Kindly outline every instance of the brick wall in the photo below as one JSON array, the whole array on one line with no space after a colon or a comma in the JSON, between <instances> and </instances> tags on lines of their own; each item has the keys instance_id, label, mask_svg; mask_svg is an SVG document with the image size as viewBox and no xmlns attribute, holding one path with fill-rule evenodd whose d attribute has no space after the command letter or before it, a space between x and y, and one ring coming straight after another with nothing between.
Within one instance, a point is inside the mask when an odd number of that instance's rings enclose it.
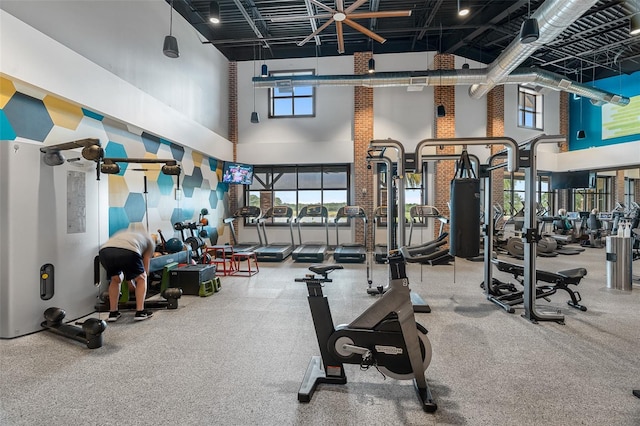
<instances>
[{"instance_id":1,"label":"brick wall","mask_svg":"<svg viewBox=\"0 0 640 426\"><path fill-rule=\"evenodd\" d=\"M229 102L228 106L229 110L229 122L228 126L229 141L233 143L233 160L235 161L237 157L238 129L238 119L237 66L237 62L233 61L230 61L228 70L229 74ZM238 188L241 185L229 185L228 198L228 216L229 216L238 209ZM238 230L238 224L235 220L234 225L235 229Z\"/></svg>"},{"instance_id":2,"label":"brick wall","mask_svg":"<svg viewBox=\"0 0 640 426\"><path fill-rule=\"evenodd\" d=\"M614 184L614 188L612 189L612 193L614 196L613 202L615 203L617 201L623 203L625 199L624 196L624 178L625 170L617 170L616 173L616 178Z\"/></svg>"},{"instance_id":3,"label":"brick wall","mask_svg":"<svg viewBox=\"0 0 640 426\"><path fill-rule=\"evenodd\" d=\"M361 206L365 211L369 219L367 226L367 233L369 237L367 243L367 251L373 251L373 219L373 173L367 168L366 155L369 144L373 137L373 88L365 87L354 87L354 178L355 198L352 204ZM372 52L355 52L354 57L354 75L367 73L368 60L372 57ZM356 223L355 243L364 244L364 224L359 219Z\"/></svg>"},{"instance_id":4,"label":"brick wall","mask_svg":"<svg viewBox=\"0 0 640 426\"><path fill-rule=\"evenodd\" d=\"M560 152L568 152L569 126L569 93L565 92L560 92L559 117L560 130L560 134L565 136L568 139L560 145Z\"/></svg>"},{"instance_id":5,"label":"brick wall","mask_svg":"<svg viewBox=\"0 0 640 426\"><path fill-rule=\"evenodd\" d=\"M500 137L505 136L504 123L504 86L500 85L493 88L487 95L487 122L486 137ZM492 209L493 204L496 203L503 207L504 203L504 177L505 169L499 169L492 172L491 183L492 183L491 206L487 206L483 207ZM504 148L504 145L492 145L490 149L493 155Z\"/></svg>"},{"instance_id":6,"label":"brick wall","mask_svg":"<svg viewBox=\"0 0 640 426\"><path fill-rule=\"evenodd\" d=\"M443 117L439 117L434 113L434 121L435 137L440 139L447 138L455 138L455 86L434 86L434 112L438 105L443 105L447 114ZM447 204L450 199L450 183L454 176L455 172L455 161L440 161L436 163L434 177L434 204L441 214L450 218L450 213ZM434 58L435 69L449 70L454 68L454 56L450 54L445 54L437 53ZM441 148L436 146L436 154L455 154L455 147L451 146L444 146ZM437 237L439 230L439 226L434 226L433 235ZM448 225L444 228L444 232L448 232Z\"/></svg>"}]
</instances>

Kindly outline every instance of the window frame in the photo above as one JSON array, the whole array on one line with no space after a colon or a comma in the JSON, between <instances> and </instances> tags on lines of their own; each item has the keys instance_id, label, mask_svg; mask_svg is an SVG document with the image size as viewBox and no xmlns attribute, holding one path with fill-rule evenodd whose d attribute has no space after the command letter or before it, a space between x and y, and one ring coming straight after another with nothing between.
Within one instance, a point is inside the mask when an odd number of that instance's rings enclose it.
<instances>
[{"instance_id":1,"label":"window frame","mask_svg":"<svg viewBox=\"0 0 640 426\"><path fill-rule=\"evenodd\" d=\"M316 86L307 86L291 87L291 96L285 95L284 87L269 88L268 103L268 119L295 118L308 118L316 116ZM282 77L304 75L315 75L315 70L311 69L304 69L300 70L282 70L270 71L268 75L275 77ZM311 114L297 114L295 109L296 99L307 99L311 98ZM290 100L292 114L276 114L276 100L286 100ZM311 95L295 94L296 90L301 91L307 87L311 88Z\"/></svg>"},{"instance_id":2,"label":"window frame","mask_svg":"<svg viewBox=\"0 0 640 426\"><path fill-rule=\"evenodd\" d=\"M245 205L257 205L251 201L251 194L259 193L258 200L258 207L262 208L263 203L262 192L269 194L270 198L268 205L275 206L276 194L288 192L295 194L295 206L290 203L283 203L290 206L294 209L293 220L297 217L302 207L310 204L301 202L300 192L308 193L316 191L321 195L318 203L326 207L325 196L328 191L344 191L346 202L340 204L338 208L351 203L351 168L349 164L318 164L316 165L284 165L270 166L254 165L254 184L245 186L244 191ZM320 181L317 187L311 186L304 182L301 184L300 174L319 171ZM345 177L344 185L333 185L326 183L327 173L344 173ZM284 173L293 173L295 177L295 183L289 183L284 187L278 188L277 183ZM286 223L269 220L265 222L265 226L290 226ZM330 212L328 220L330 226L332 226L335 215L331 216L332 208ZM320 223L310 223L305 222L304 226L324 226ZM266 182L261 181L264 174ZM257 187L262 184L262 188ZM332 202L328 204L336 204Z\"/></svg>"},{"instance_id":3,"label":"window frame","mask_svg":"<svg viewBox=\"0 0 640 426\"><path fill-rule=\"evenodd\" d=\"M533 89L522 85L518 85L517 106L517 127L536 130L544 130L544 96ZM534 102L533 108L526 105L526 96L533 96ZM532 121L533 125L527 125L528 121Z\"/></svg>"}]
</instances>

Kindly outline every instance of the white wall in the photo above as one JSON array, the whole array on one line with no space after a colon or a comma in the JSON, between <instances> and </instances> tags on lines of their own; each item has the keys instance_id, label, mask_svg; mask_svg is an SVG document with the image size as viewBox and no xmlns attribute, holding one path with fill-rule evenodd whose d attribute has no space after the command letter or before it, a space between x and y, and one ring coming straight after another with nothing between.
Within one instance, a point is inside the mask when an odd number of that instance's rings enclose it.
<instances>
[{"instance_id":1,"label":"white wall","mask_svg":"<svg viewBox=\"0 0 640 426\"><path fill-rule=\"evenodd\" d=\"M187 23L174 17L174 32L182 25L184 33L181 58L172 60L162 55L162 43L165 31L153 23L141 26L140 22L146 22L142 15L166 10L168 19L168 6L163 1L121 2L92 1L88 2L27 2L3 1L0 5L0 72L109 117L135 126L161 137L221 159L232 159L232 147L225 137L228 125L227 103L228 68L226 59L211 46L201 45L193 31L186 31ZM8 13L9 9L23 17L40 20L46 18L44 23L35 23L50 29L54 37L46 35ZM41 5L47 13L33 13ZM71 48L57 41L56 37L63 39ZM188 47L194 43L193 51ZM47 25L50 20L55 26Z\"/></svg>"},{"instance_id":2,"label":"white wall","mask_svg":"<svg viewBox=\"0 0 640 426\"><path fill-rule=\"evenodd\" d=\"M353 163L353 139L352 128L354 105L354 90L350 87L323 86L316 89L316 116L312 118L290 118L268 119L268 89L255 89L255 110L259 113L260 123L255 124L250 122L250 116L254 108L254 92L251 79L260 72L261 61L238 62L238 160L254 164L307 164L330 163ZM266 64L271 71L315 70L316 74L353 74L353 61L351 55L319 59L313 58L277 60L267 60Z\"/></svg>"}]
</instances>

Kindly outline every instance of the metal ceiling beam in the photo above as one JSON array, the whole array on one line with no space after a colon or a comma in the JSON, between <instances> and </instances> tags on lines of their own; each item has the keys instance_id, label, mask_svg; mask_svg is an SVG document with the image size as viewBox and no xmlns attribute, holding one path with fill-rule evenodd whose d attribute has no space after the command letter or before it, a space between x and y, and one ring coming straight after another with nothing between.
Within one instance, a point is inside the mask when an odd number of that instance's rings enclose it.
<instances>
[{"instance_id":1,"label":"metal ceiling beam","mask_svg":"<svg viewBox=\"0 0 640 426\"><path fill-rule=\"evenodd\" d=\"M497 15L486 24L481 26L467 36L462 40L451 47L447 49L446 53L452 53L456 51L460 48L467 44L469 40L473 40L483 34L485 31L496 28L498 23L509 17L512 13L519 9L528 4L528 0L520 0L502 12Z\"/></svg>"},{"instance_id":2,"label":"metal ceiling beam","mask_svg":"<svg viewBox=\"0 0 640 426\"><path fill-rule=\"evenodd\" d=\"M444 0L437 0L430 12L426 17L425 21L420 32L414 39L412 43L412 49L414 48L416 41L422 39L426 33L427 29L431 24L435 18Z\"/></svg>"},{"instance_id":3,"label":"metal ceiling beam","mask_svg":"<svg viewBox=\"0 0 640 426\"><path fill-rule=\"evenodd\" d=\"M538 21L539 27L539 37L536 41L526 44L521 43L518 36L514 39L498 58L489 65L486 84L480 84L472 85L469 89L469 94L473 99L478 99L485 95L494 87L504 79L523 62L542 46L553 40L595 4L598 0L547 0L530 17Z\"/></svg>"},{"instance_id":4,"label":"metal ceiling beam","mask_svg":"<svg viewBox=\"0 0 640 426\"><path fill-rule=\"evenodd\" d=\"M316 19L311 17L316 14L309 0L305 0L305 4L307 11L307 12L310 17L309 22L310 20L310 24L312 31L312 33L316 32L318 28ZM321 45L321 40L318 34L314 38L315 42L317 46Z\"/></svg>"},{"instance_id":5,"label":"metal ceiling beam","mask_svg":"<svg viewBox=\"0 0 640 426\"><path fill-rule=\"evenodd\" d=\"M241 1L242 0L233 0L239 10L243 16L258 38L259 38L266 48L270 48L269 43L265 40L265 37L260 30L256 25L254 21L249 15ZM255 3L253 6L256 14L261 21L264 21L264 18L261 17L259 11L255 7Z\"/></svg>"}]
</instances>

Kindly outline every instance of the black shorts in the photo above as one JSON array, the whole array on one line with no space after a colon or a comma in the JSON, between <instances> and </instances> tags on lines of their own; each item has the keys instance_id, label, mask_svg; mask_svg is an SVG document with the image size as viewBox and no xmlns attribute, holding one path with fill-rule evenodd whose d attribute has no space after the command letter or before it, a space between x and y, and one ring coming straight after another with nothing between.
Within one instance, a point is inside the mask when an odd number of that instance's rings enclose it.
<instances>
[{"instance_id":1,"label":"black shorts","mask_svg":"<svg viewBox=\"0 0 640 426\"><path fill-rule=\"evenodd\" d=\"M107 247L100 250L99 255L99 259L101 264L105 269L108 277L110 278L115 275L120 275L120 273L124 273L125 280L131 280L145 272L142 257L136 252L130 250L119 248Z\"/></svg>"}]
</instances>

